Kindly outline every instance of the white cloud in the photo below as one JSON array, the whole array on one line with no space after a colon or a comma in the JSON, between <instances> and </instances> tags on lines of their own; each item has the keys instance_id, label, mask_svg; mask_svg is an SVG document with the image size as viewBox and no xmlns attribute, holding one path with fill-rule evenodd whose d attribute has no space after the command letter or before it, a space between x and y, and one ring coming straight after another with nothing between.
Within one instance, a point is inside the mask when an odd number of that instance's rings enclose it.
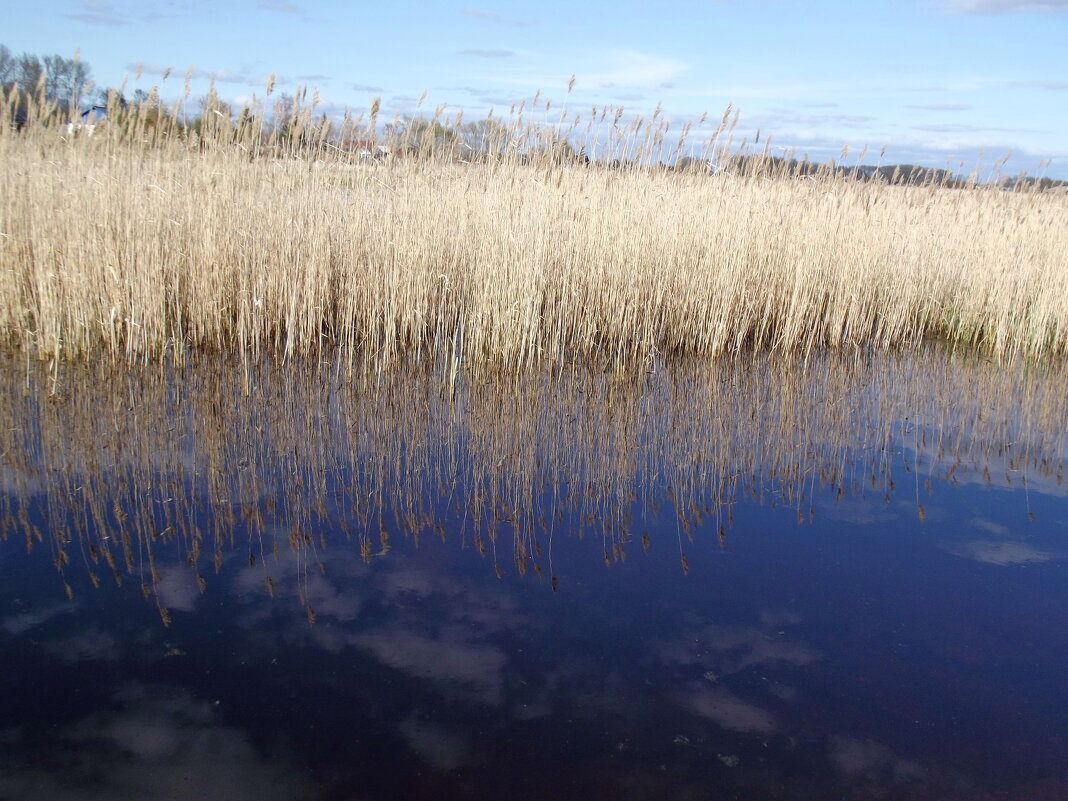
<instances>
[{"instance_id":1,"label":"white cloud","mask_svg":"<svg viewBox=\"0 0 1068 801\"><path fill-rule=\"evenodd\" d=\"M95 0L87 0L81 4L82 11L65 15L69 18L90 24L113 27L125 26L131 23L129 15L114 8L111 4Z\"/></svg>"},{"instance_id":2,"label":"white cloud","mask_svg":"<svg viewBox=\"0 0 1068 801\"><path fill-rule=\"evenodd\" d=\"M189 80L213 80L217 83L228 83L261 86L267 84L267 76L255 75L245 71L236 71L228 69L210 70L203 70L190 66L186 70L176 69L169 66L155 63L127 64L127 69L137 74L165 76L171 80L183 81L188 74ZM287 77L275 75L275 85L284 85L290 81Z\"/></svg>"},{"instance_id":3,"label":"white cloud","mask_svg":"<svg viewBox=\"0 0 1068 801\"><path fill-rule=\"evenodd\" d=\"M944 545L944 549L955 555L985 563L1000 566L1034 564L1063 558L1064 554L1052 551L1046 551L1038 549L1028 543L1016 541L974 540L968 542Z\"/></svg>"},{"instance_id":4,"label":"white cloud","mask_svg":"<svg viewBox=\"0 0 1068 801\"><path fill-rule=\"evenodd\" d=\"M740 732L768 734L777 731L780 725L774 715L759 707L744 701L725 689L711 689L702 687L688 697L686 705L697 714L726 729Z\"/></svg>"},{"instance_id":5,"label":"white cloud","mask_svg":"<svg viewBox=\"0 0 1068 801\"><path fill-rule=\"evenodd\" d=\"M154 22L175 16L165 3L112 3L101 0L85 0L79 4L80 11L64 14L67 18L94 25L109 27L121 27L141 22Z\"/></svg>"},{"instance_id":6,"label":"white cloud","mask_svg":"<svg viewBox=\"0 0 1068 801\"><path fill-rule=\"evenodd\" d=\"M515 71L482 76L484 80L544 90L552 90L568 86L571 78L575 77L575 91L585 91L610 88L622 90L655 89L673 81L691 69L689 65L677 59L628 50L603 50L568 59L566 64L559 63L549 72L536 73ZM532 57L530 61L545 62L547 57Z\"/></svg>"},{"instance_id":7,"label":"white cloud","mask_svg":"<svg viewBox=\"0 0 1068 801\"><path fill-rule=\"evenodd\" d=\"M59 657L63 662L72 663L84 661L116 661L119 657L119 649L115 637L94 623L85 630L66 638L44 642L45 649Z\"/></svg>"},{"instance_id":8,"label":"white cloud","mask_svg":"<svg viewBox=\"0 0 1068 801\"><path fill-rule=\"evenodd\" d=\"M46 485L39 474L32 471L20 469L16 470L7 465L2 465L0 469L0 492L7 495L16 495L21 497L44 493Z\"/></svg>"},{"instance_id":9,"label":"white cloud","mask_svg":"<svg viewBox=\"0 0 1068 801\"><path fill-rule=\"evenodd\" d=\"M257 5L258 9L287 14L303 15L304 10L295 4L278 0L262 0Z\"/></svg>"},{"instance_id":10,"label":"white cloud","mask_svg":"<svg viewBox=\"0 0 1068 801\"><path fill-rule=\"evenodd\" d=\"M712 624L699 631L667 645L661 651L661 659L667 663L684 664L704 664L711 660L716 666L718 673L725 675L739 672L755 665L787 664L804 665L820 659L820 655L802 643L787 639L777 633L772 634L754 627L736 626L724 626Z\"/></svg>"},{"instance_id":11,"label":"white cloud","mask_svg":"<svg viewBox=\"0 0 1068 801\"><path fill-rule=\"evenodd\" d=\"M944 111L965 111L974 109L973 105L958 103L933 103L931 104L906 104L906 108L921 110Z\"/></svg>"},{"instance_id":12,"label":"white cloud","mask_svg":"<svg viewBox=\"0 0 1068 801\"><path fill-rule=\"evenodd\" d=\"M689 69L688 65L678 59L661 57L635 51L619 50L606 53L604 59L607 63L603 67L587 72L576 72L577 84L580 88L586 88L606 86L643 87L655 88L664 83L669 83L682 75Z\"/></svg>"},{"instance_id":13,"label":"white cloud","mask_svg":"<svg viewBox=\"0 0 1068 801\"><path fill-rule=\"evenodd\" d=\"M1068 11L1068 0L947 0L945 5L948 11L959 14L994 14L1017 13L1050 12Z\"/></svg>"},{"instance_id":14,"label":"white cloud","mask_svg":"<svg viewBox=\"0 0 1068 801\"><path fill-rule=\"evenodd\" d=\"M149 798L190 799L213 798L265 801L307 797L302 780L279 760L262 755L244 731L221 724L214 705L170 688L135 686L116 694L121 710L98 713L54 731L50 760L60 759L62 768L44 767L32 749L38 747L16 734L0 758L0 797L33 800L62 798L71 801L120 801Z\"/></svg>"},{"instance_id":15,"label":"white cloud","mask_svg":"<svg viewBox=\"0 0 1068 801\"><path fill-rule=\"evenodd\" d=\"M748 125L766 128L774 126L793 125L816 126L834 125L842 127L867 127L868 123L874 122L876 118L865 115L830 113L821 114L801 113L788 109L770 109L768 113L754 116L745 120Z\"/></svg>"},{"instance_id":16,"label":"white cloud","mask_svg":"<svg viewBox=\"0 0 1068 801\"><path fill-rule=\"evenodd\" d=\"M459 55L467 55L491 59L510 58L516 56L515 51L506 49L466 49L459 51Z\"/></svg>"},{"instance_id":17,"label":"white cloud","mask_svg":"<svg viewBox=\"0 0 1068 801\"><path fill-rule=\"evenodd\" d=\"M502 673L506 660L505 655L499 648L468 643L457 631L434 638L399 629L382 629L352 636L352 642L369 650L382 662L407 674L439 684L461 690L464 696L470 695L484 703L495 705L501 702L503 677Z\"/></svg>"},{"instance_id":18,"label":"white cloud","mask_svg":"<svg viewBox=\"0 0 1068 801\"><path fill-rule=\"evenodd\" d=\"M156 595L162 605L168 609L189 612L193 611L199 598L200 592L195 580L195 575L192 569L182 565L175 565L160 569L160 580L155 586Z\"/></svg>"},{"instance_id":19,"label":"white cloud","mask_svg":"<svg viewBox=\"0 0 1068 801\"><path fill-rule=\"evenodd\" d=\"M520 20L507 18L497 13L483 10L473 9L463 9L460 14L468 17L501 25L511 27L523 28L538 24L534 21Z\"/></svg>"},{"instance_id":20,"label":"white cloud","mask_svg":"<svg viewBox=\"0 0 1068 801\"><path fill-rule=\"evenodd\" d=\"M432 724L420 721L413 715L399 725L399 730L408 742L413 751L437 770L450 771L462 764L467 755L469 748L465 740L457 735Z\"/></svg>"},{"instance_id":21,"label":"white cloud","mask_svg":"<svg viewBox=\"0 0 1068 801\"><path fill-rule=\"evenodd\" d=\"M1055 91L1068 91L1068 80L1047 80L1035 79L1033 80L1023 80L1011 81L1007 85L1012 87L1027 88L1034 88Z\"/></svg>"},{"instance_id":22,"label":"white cloud","mask_svg":"<svg viewBox=\"0 0 1068 801\"><path fill-rule=\"evenodd\" d=\"M831 762L843 777L848 780L863 777L879 777L896 783L923 779L924 771L917 763L902 759L888 747L869 739L862 740L844 736L833 736L831 740Z\"/></svg>"},{"instance_id":23,"label":"white cloud","mask_svg":"<svg viewBox=\"0 0 1068 801\"><path fill-rule=\"evenodd\" d=\"M990 520L980 518L976 518L970 523L973 527L978 528L991 534L1004 537L1010 535L1011 531L1008 527Z\"/></svg>"},{"instance_id":24,"label":"white cloud","mask_svg":"<svg viewBox=\"0 0 1068 801\"><path fill-rule=\"evenodd\" d=\"M61 603L14 615L3 620L2 626L8 633L16 636L39 626L58 616L74 611L77 607L70 603Z\"/></svg>"}]
</instances>

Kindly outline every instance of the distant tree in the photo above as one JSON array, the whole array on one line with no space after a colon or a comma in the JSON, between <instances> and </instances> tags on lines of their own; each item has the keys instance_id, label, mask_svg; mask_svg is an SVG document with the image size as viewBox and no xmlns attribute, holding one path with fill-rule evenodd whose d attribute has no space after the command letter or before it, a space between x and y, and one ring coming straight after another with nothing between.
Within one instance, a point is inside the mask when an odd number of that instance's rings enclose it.
<instances>
[{"instance_id":1,"label":"distant tree","mask_svg":"<svg viewBox=\"0 0 1068 801\"><path fill-rule=\"evenodd\" d=\"M487 155L501 155L507 150L510 140L510 134L507 128L497 120L490 118L467 123L458 127L455 131L458 140L460 155L464 158L481 157Z\"/></svg>"},{"instance_id":2,"label":"distant tree","mask_svg":"<svg viewBox=\"0 0 1068 801\"><path fill-rule=\"evenodd\" d=\"M306 103L306 90L300 89L295 96L283 92L274 106L274 131L277 142L292 151L305 149L314 143L317 138L317 134L311 118L315 101L311 104Z\"/></svg>"},{"instance_id":3,"label":"distant tree","mask_svg":"<svg viewBox=\"0 0 1068 801\"><path fill-rule=\"evenodd\" d=\"M140 89L135 91L127 106L127 113L133 116L137 121L136 127L144 131L152 131L175 124L168 111L164 106L155 88L148 92Z\"/></svg>"},{"instance_id":4,"label":"distant tree","mask_svg":"<svg viewBox=\"0 0 1068 801\"><path fill-rule=\"evenodd\" d=\"M125 111L131 104L122 90L105 87L98 87L90 98L94 106L102 106L110 108L114 107L121 111Z\"/></svg>"},{"instance_id":5,"label":"distant tree","mask_svg":"<svg viewBox=\"0 0 1068 801\"><path fill-rule=\"evenodd\" d=\"M43 57L40 63L44 78L45 97L64 109L77 108L90 85L90 68L85 62L72 58L68 59L57 55Z\"/></svg>"},{"instance_id":6,"label":"distant tree","mask_svg":"<svg viewBox=\"0 0 1068 801\"><path fill-rule=\"evenodd\" d=\"M293 121L298 113L298 103L295 97L287 93L283 92L279 96L274 105L274 120L275 128L282 138L287 137Z\"/></svg>"},{"instance_id":7,"label":"distant tree","mask_svg":"<svg viewBox=\"0 0 1068 801\"><path fill-rule=\"evenodd\" d=\"M403 118L385 126L384 134L392 143L395 149L412 153L418 152L428 155L452 155L457 152L459 139L456 131L438 120L418 116Z\"/></svg>"},{"instance_id":8,"label":"distant tree","mask_svg":"<svg viewBox=\"0 0 1068 801\"><path fill-rule=\"evenodd\" d=\"M198 102L199 112L192 124L193 129L201 138L218 137L221 133L229 137L233 114L230 105L222 101L213 87Z\"/></svg>"},{"instance_id":9,"label":"distant tree","mask_svg":"<svg viewBox=\"0 0 1068 801\"><path fill-rule=\"evenodd\" d=\"M268 140L280 153L301 158L317 158L321 149L331 136L331 124L328 116L322 112L316 117L316 110L320 102L318 90L313 90L309 99L308 89L302 86L297 88L295 94L282 93L274 106L272 124L267 130L273 129Z\"/></svg>"},{"instance_id":10,"label":"distant tree","mask_svg":"<svg viewBox=\"0 0 1068 801\"><path fill-rule=\"evenodd\" d=\"M243 130L254 128L258 128L259 122L250 107L246 105L241 107L237 114L235 122L236 127Z\"/></svg>"},{"instance_id":11,"label":"distant tree","mask_svg":"<svg viewBox=\"0 0 1068 801\"><path fill-rule=\"evenodd\" d=\"M11 97L13 114L20 123L26 120L30 99L42 94L42 99L65 112L78 108L81 100L91 85L89 65L75 58L66 58L56 55L41 57L27 52L15 57L6 46L0 44L0 80L6 99Z\"/></svg>"},{"instance_id":12,"label":"distant tree","mask_svg":"<svg viewBox=\"0 0 1068 801\"><path fill-rule=\"evenodd\" d=\"M0 85L6 85L14 80L17 61L9 49L4 45L0 43Z\"/></svg>"},{"instance_id":13,"label":"distant tree","mask_svg":"<svg viewBox=\"0 0 1068 801\"><path fill-rule=\"evenodd\" d=\"M14 80L25 94L34 94L44 73L44 69L40 60L36 55L25 53L17 58L14 73Z\"/></svg>"},{"instance_id":14,"label":"distant tree","mask_svg":"<svg viewBox=\"0 0 1068 801\"><path fill-rule=\"evenodd\" d=\"M254 109L248 105L243 105L236 112L233 119L233 131L232 138L233 142L240 144L253 152L258 151L259 144L268 131L264 121L256 114Z\"/></svg>"},{"instance_id":15,"label":"distant tree","mask_svg":"<svg viewBox=\"0 0 1068 801\"><path fill-rule=\"evenodd\" d=\"M530 157L539 161L547 160L556 163L569 163L573 164L588 163L589 160L587 156L576 151L565 135L550 126L536 130L532 135L529 149Z\"/></svg>"},{"instance_id":16,"label":"distant tree","mask_svg":"<svg viewBox=\"0 0 1068 801\"><path fill-rule=\"evenodd\" d=\"M35 64L36 58L25 55L16 58L6 46L0 45L0 90L2 90L4 106L3 115L12 124L21 129L28 119L29 113L29 99L36 88L37 79L40 74L39 63ZM30 90L25 89L24 79L29 81Z\"/></svg>"}]
</instances>

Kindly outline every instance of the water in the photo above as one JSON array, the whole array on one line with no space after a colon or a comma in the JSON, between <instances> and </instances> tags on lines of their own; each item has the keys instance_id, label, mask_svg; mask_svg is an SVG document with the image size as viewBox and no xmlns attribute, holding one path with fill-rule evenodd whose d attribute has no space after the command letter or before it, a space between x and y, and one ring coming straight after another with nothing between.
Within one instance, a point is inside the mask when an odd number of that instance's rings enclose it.
<instances>
[{"instance_id":1,"label":"water","mask_svg":"<svg viewBox=\"0 0 1068 801\"><path fill-rule=\"evenodd\" d=\"M460 386L413 367L357 381L334 369L201 364L176 373L69 369L58 378L6 364L3 430L0 656L8 689L0 698L0 799L249 798L263 799L516 798L1054 799L1068 797L1068 582L1068 507L1062 482L1068 395L1062 369L1007 367L930 350L902 355L814 359L805 367L761 359L711 367L676 365L628 375L576 367L556 376L472 376Z\"/></svg>"}]
</instances>

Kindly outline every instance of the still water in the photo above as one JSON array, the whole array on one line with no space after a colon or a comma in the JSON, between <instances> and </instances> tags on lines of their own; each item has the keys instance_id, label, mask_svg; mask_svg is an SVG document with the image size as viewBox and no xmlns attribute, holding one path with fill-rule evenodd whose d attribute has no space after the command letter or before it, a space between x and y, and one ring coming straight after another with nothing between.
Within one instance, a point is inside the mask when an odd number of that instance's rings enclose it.
<instances>
[{"instance_id":1,"label":"still water","mask_svg":"<svg viewBox=\"0 0 1068 801\"><path fill-rule=\"evenodd\" d=\"M1062 483L1068 427L1068 382L1064 368L1007 366L927 349L903 354L813 357L806 365L753 358L710 366L658 364L631 374L576 366L551 375L455 377L450 371L400 366L357 377L327 360L313 367L204 363L173 370L65 369L55 376L17 362L3 363L0 576L0 799L393 799L504 798L1068 799L1068 489Z\"/></svg>"}]
</instances>

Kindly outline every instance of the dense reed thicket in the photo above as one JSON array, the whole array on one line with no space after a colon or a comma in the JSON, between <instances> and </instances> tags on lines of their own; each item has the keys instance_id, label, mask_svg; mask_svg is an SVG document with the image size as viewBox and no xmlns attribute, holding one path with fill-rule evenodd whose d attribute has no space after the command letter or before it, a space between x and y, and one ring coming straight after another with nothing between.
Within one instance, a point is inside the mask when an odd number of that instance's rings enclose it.
<instances>
[{"instance_id":1,"label":"dense reed thicket","mask_svg":"<svg viewBox=\"0 0 1068 801\"><path fill-rule=\"evenodd\" d=\"M493 138L478 148L444 147L429 124L420 139L391 143L392 159L367 158L352 141L376 140L383 127L374 117L333 127L296 103L268 134L247 110L233 117L209 98L196 125L184 125L152 103L113 112L93 133L43 121L49 110L31 109L22 127L0 124L0 330L8 346L39 358L185 359L192 351L217 350L288 357L338 348L351 365L382 365L403 355L432 356L458 366L556 364L586 356L629 365L672 354L716 355L749 349L806 354L823 347L893 347L938 338L1005 358L1068 353L1068 197L1063 192L1011 191L985 184L902 186L847 179L829 168L800 178L759 160L741 170L707 168L730 164L730 124L676 136L660 118L624 124L617 116L540 110L538 125L513 108L510 125L484 125ZM701 154L690 170L665 167L693 148ZM581 135L596 159L577 158L568 143Z\"/></svg>"}]
</instances>

